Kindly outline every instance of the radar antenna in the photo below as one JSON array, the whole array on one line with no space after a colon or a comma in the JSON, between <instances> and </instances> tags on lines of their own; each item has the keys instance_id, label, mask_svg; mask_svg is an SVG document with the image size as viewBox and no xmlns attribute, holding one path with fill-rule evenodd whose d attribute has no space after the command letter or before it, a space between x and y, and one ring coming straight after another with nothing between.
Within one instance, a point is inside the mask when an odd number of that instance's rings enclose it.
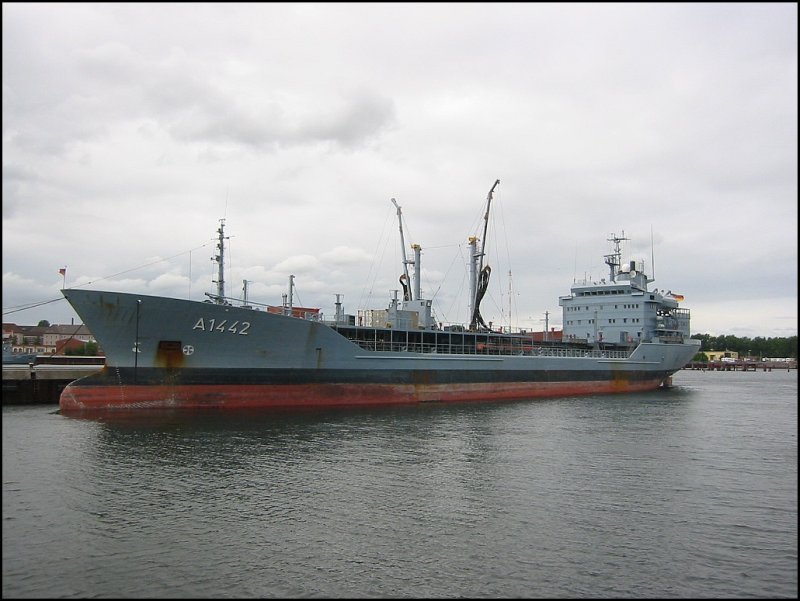
<instances>
[{"instance_id":1,"label":"radar antenna","mask_svg":"<svg viewBox=\"0 0 800 601\"><path fill-rule=\"evenodd\" d=\"M630 240L625 237L624 231L623 229L621 236L617 236L612 232L607 240L608 241L614 243L614 252L604 256L605 262L610 267L610 281L615 283L617 273L621 263L621 257L620 242Z\"/></svg>"}]
</instances>

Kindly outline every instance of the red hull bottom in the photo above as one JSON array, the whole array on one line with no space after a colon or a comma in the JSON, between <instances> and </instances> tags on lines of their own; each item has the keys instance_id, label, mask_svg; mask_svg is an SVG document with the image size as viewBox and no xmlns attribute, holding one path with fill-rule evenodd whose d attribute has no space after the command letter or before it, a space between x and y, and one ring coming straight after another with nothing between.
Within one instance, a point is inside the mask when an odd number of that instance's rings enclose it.
<instances>
[{"instance_id":1,"label":"red hull bottom","mask_svg":"<svg viewBox=\"0 0 800 601\"><path fill-rule=\"evenodd\" d=\"M504 401L536 398L635 392L655 390L662 384L662 379L632 381L628 380L567 382L442 385L362 385L340 384L286 385L182 385L178 386L158 385L86 386L71 384L66 387L60 397L61 412L76 412L96 410L191 409L248 409L373 406L409 404L428 402Z\"/></svg>"}]
</instances>

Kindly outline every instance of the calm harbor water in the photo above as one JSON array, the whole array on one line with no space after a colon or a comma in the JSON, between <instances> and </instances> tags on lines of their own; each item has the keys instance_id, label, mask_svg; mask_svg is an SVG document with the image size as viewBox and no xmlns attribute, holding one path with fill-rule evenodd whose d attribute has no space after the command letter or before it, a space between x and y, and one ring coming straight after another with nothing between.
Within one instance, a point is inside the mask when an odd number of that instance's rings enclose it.
<instances>
[{"instance_id":1,"label":"calm harbor water","mask_svg":"<svg viewBox=\"0 0 800 601\"><path fill-rule=\"evenodd\" d=\"M761 372L678 372L672 390L633 395L576 397L501 404L426 405L401 408L292 413L180 416L93 420L60 416L55 405L3 407L3 597L738 597L796 597L798 593L797 371Z\"/></svg>"}]
</instances>

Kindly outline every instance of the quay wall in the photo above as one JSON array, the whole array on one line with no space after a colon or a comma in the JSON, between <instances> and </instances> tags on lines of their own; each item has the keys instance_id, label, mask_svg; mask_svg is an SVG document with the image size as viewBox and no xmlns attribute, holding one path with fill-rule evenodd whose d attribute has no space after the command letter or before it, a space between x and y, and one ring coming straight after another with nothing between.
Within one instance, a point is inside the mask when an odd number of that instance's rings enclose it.
<instances>
[{"instance_id":1,"label":"quay wall","mask_svg":"<svg viewBox=\"0 0 800 601\"><path fill-rule=\"evenodd\" d=\"M60 395L66 385L73 381L102 369L102 364L83 365L27 364L4 364L2 372L2 405L25 404L58 403Z\"/></svg>"},{"instance_id":2,"label":"quay wall","mask_svg":"<svg viewBox=\"0 0 800 601\"><path fill-rule=\"evenodd\" d=\"M727 362L716 361L712 362L691 362L684 367L684 369L709 371L758 371L788 370L797 369L797 362L773 362L743 361Z\"/></svg>"}]
</instances>

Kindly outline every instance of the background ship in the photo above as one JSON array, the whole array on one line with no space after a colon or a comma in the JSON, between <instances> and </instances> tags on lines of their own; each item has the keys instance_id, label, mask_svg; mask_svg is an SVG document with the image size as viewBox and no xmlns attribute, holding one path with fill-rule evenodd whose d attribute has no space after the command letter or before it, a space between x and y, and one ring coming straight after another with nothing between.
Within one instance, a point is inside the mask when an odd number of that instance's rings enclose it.
<instances>
[{"instance_id":1,"label":"background ship","mask_svg":"<svg viewBox=\"0 0 800 601\"><path fill-rule=\"evenodd\" d=\"M27 364L34 363L37 358L37 353L14 353L11 344L4 342L3 345L3 364Z\"/></svg>"},{"instance_id":2,"label":"background ship","mask_svg":"<svg viewBox=\"0 0 800 601\"><path fill-rule=\"evenodd\" d=\"M224 219L218 229L218 290L204 302L117 292L68 289L62 292L103 347L107 366L100 372L67 385L60 398L61 411L102 409L213 408L246 408L373 405L428 402L494 401L580 394L632 392L657 389L698 353L700 342L690 338L688 309L678 308L679 296L646 288L651 281L632 263L622 264L619 243L625 238L612 236L614 251L605 257L611 271L607 281L577 283L559 301L563 311L563 332L561 341L535 341L532 333L490 329L480 315L480 302L488 286L491 270L484 262L489 210L498 179L488 193L483 236L470 238L470 324L442 329L432 316L431 301L420 296L421 248L413 245L414 258L406 261L402 225L400 230L403 249L402 300L396 293L385 310L371 311L370 324L356 323L353 316L343 314L337 298L335 319L326 322L317 309L293 307L291 278L287 303L280 307L247 303L236 305L224 292ZM414 279L409 279L408 264L413 266Z\"/></svg>"}]
</instances>

